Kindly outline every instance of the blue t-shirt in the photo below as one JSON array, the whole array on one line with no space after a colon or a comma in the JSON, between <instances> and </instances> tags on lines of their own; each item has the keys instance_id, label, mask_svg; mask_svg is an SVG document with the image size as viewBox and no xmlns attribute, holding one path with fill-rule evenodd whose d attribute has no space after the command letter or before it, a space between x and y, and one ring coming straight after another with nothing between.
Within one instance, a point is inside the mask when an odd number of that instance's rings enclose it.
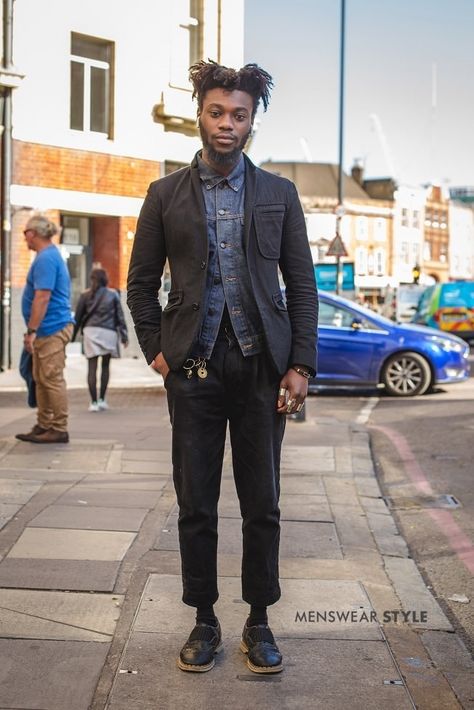
<instances>
[{"instance_id":1,"label":"blue t-shirt","mask_svg":"<svg viewBox=\"0 0 474 710\"><path fill-rule=\"evenodd\" d=\"M53 244L38 252L30 267L22 298L22 312L26 325L29 322L34 295L36 290L51 290L51 296L46 313L37 332L38 337L48 336L61 330L69 323L73 322L70 303L70 278L66 264L57 247Z\"/></svg>"}]
</instances>

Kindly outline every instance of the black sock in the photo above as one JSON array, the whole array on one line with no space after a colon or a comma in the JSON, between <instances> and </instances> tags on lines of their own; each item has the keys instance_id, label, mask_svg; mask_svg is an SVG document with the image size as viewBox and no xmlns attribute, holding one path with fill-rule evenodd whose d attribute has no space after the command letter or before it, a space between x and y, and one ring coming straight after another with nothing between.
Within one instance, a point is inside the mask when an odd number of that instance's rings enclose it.
<instances>
[{"instance_id":1,"label":"black sock","mask_svg":"<svg viewBox=\"0 0 474 710\"><path fill-rule=\"evenodd\" d=\"M209 606L203 607L197 607L196 618L196 623L204 623L213 626L217 626L218 622L214 612L213 605Z\"/></svg>"},{"instance_id":2,"label":"black sock","mask_svg":"<svg viewBox=\"0 0 474 710\"><path fill-rule=\"evenodd\" d=\"M247 622L247 626L252 626L262 624L268 624L267 610L266 606L260 607L251 605L250 612Z\"/></svg>"}]
</instances>

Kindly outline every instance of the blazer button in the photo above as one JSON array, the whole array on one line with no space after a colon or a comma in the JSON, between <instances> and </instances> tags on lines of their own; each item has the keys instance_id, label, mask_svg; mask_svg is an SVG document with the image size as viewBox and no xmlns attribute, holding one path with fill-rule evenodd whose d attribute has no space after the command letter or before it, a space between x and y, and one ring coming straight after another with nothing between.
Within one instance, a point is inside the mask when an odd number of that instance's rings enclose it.
<instances>
[{"instance_id":1,"label":"blazer button","mask_svg":"<svg viewBox=\"0 0 474 710\"><path fill-rule=\"evenodd\" d=\"M199 303L193 303L192 305L192 309L196 311L199 310L200 307Z\"/></svg>"},{"instance_id":2,"label":"blazer button","mask_svg":"<svg viewBox=\"0 0 474 710\"><path fill-rule=\"evenodd\" d=\"M205 269L206 265L206 261L201 261L200 267L201 269Z\"/></svg>"}]
</instances>

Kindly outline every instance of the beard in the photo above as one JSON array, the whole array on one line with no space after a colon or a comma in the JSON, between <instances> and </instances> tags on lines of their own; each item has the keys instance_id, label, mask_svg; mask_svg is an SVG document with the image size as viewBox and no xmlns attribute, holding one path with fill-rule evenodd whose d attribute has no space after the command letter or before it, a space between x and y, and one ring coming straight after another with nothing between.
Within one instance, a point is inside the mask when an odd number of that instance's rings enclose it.
<instances>
[{"instance_id":1,"label":"beard","mask_svg":"<svg viewBox=\"0 0 474 710\"><path fill-rule=\"evenodd\" d=\"M215 149L211 144L209 140L209 135L202 125L200 118L198 123L203 147L206 151L210 161L217 165L224 165L226 166L236 164L251 133L251 128L242 138L230 152L221 152Z\"/></svg>"}]
</instances>

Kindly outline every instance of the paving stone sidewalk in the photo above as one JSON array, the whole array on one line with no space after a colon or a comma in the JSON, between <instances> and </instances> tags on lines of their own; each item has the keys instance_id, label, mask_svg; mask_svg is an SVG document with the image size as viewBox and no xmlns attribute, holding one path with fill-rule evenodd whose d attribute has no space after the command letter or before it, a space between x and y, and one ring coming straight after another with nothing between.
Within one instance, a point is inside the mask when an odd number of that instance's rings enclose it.
<instances>
[{"instance_id":1,"label":"paving stone sidewalk","mask_svg":"<svg viewBox=\"0 0 474 710\"><path fill-rule=\"evenodd\" d=\"M469 678L472 668L449 622L423 582L381 496L373 468L368 433L357 424L318 415L317 398L308 400L306 423L288 422L282 465L281 600L270 609L270 620L284 656L285 672L276 676L257 676L248 670L237 646L247 611L240 591L241 524L229 456L226 452L219 515L219 599L216 608L223 629L224 646L211 673L185 674L176 667L176 656L193 623L193 610L182 604L176 509L170 467L170 430L164 394L159 387L143 396L130 392L130 405L118 396L110 412L89 415L85 400L72 404L70 445L35 446L15 440L14 432L28 428L32 415L19 403L0 409L0 708L22 710L159 710L183 706L198 710L220 710L236 702L240 708L274 709L411 708L471 708ZM410 622L392 619L395 611L409 613ZM391 621L384 624L385 612L391 613ZM456 696L448 680L456 680Z\"/></svg>"}]
</instances>

